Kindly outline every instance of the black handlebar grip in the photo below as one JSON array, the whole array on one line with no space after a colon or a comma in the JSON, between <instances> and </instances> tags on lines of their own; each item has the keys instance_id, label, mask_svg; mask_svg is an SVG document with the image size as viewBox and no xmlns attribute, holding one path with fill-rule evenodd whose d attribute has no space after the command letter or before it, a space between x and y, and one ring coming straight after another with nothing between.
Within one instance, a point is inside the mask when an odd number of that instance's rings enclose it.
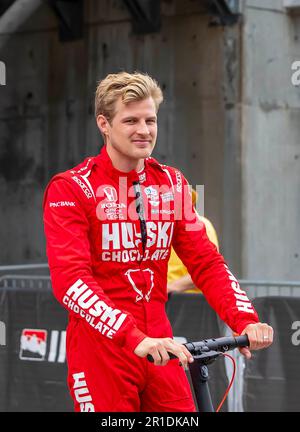
<instances>
[{"instance_id":1,"label":"black handlebar grip","mask_svg":"<svg viewBox=\"0 0 300 432\"><path fill-rule=\"evenodd\" d=\"M250 345L249 340L247 334L235 337L223 337L215 339L210 339L197 342L185 343L186 348L194 355L200 352L206 352L210 350L223 351L231 350L238 347L245 347ZM148 361L153 363L154 361L152 355L148 354L147 357ZM179 358L173 354L168 352L170 359L174 359Z\"/></svg>"},{"instance_id":2,"label":"black handlebar grip","mask_svg":"<svg viewBox=\"0 0 300 432\"><path fill-rule=\"evenodd\" d=\"M167 352L171 360L174 359L178 359L178 357L173 354L169 352ZM148 361L152 363L154 363L154 359L153 359L152 355L148 354L147 357Z\"/></svg>"},{"instance_id":3,"label":"black handlebar grip","mask_svg":"<svg viewBox=\"0 0 300 432\"><path fill-rule=\"evenodd\" d=\"M248 336L247 334L244 335L235 337L237 344L238 347L245 347L250 345L249 341Z\"/></svg>"}]
</instances>

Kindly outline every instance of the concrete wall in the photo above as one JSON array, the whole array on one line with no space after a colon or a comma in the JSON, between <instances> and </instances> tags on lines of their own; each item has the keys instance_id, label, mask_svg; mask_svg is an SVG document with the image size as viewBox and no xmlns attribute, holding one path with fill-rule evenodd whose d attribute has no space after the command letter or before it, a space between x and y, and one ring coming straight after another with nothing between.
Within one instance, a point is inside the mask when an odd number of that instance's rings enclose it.
<instances>
[{"instance_id":1,"label":"concrete wall","mask_svg":"<svg viewBox=\"0 0 300 432\"><path fill-rule=\"evenodd\" d=\"M56 18L46 5L42 6L8 42L0 53L0 58L7 64L7 86L0 88L0 154L1 238L0 263L40 262L46 260L41 213L42 192L53 173L69 168L87 156L98 152L101 144L100 135L96 128L93 111L94 93L97 81L108 73L125 69L146 71L157 79L164 89L165 101L160 110L159 123L159 138L154 155L163 162L178 166L192 183L205 184L205 213L215 225L225 254L227 249L230 263L236 266L239 259L239 240L233 248L232 242L237 239L240 197L236 195L240 182L232 179L232 172L238 165L239 157L233 163L230 154L239 150L239 140L234 140L239 108L236 91L236 65L238 49L234 41L239 33L235 29L227 41L226 31L217 27L209 27L209 18L203 10L199 1L162 1L163 22L161 32L144 36L137 36L132 33L129 13L120 0L86 0L85 5L85 35L83 40L64 44L59 41ZM231 62L224 63L225 52L231 52ZM228 76L231 83L227 92L224 77ZM224 169L224 158L230 162ZM229 114L227 122L226 110Z\"/></svg>"},{"instance_id":2,"label":"concrete wall","mask_svg":"<svg viewBox=\"0 0 300 432\"><path fill-rule=\"evenodd\" d=\"M288 16L282 5L282 1L246 0L244 12L242 75L243 79L242 114L242 213L243 276L254 278L300 280L300 232L299 227L300 203L300 89L291 85L291 63L300 59L300 16Z\"/></svg>"},{"instance_id":3,"label":"concrete wall","mask_svg":"<svg viewBox=\"0 0 300 432\"><path fill-rule=\"evenodd\" d=\"M230 28L209 27L210 20L199 1L162 1L162 32L138 37L132 33L130 15L121 0L86 0L85 5L85 37L79 41L64 44L59 41L57 19L45 4L9 40L0 52L0 60L6 63L7 85L0 87L0 236L0 264L45 261L45 245L43 233L41 204L44 187L53 174L74 165L88 155L97 154L101 145L101 139L96 127L93 114L94 92L97 81L108 73L125 69L146 71L157 78L164 90L165 100L159 115L159 138L154 154L160 161L180 167L190 182L205 185L205 213L214 223L220 238L222 252L235 273L241 277L272 279L300 279L300 232L297 228L300 212L300 168L299 127L300 89L291 84L291 62L300 59L300 17L287 15L281 0L243 0L243 23Z\"/></svg>"}]
</instances>

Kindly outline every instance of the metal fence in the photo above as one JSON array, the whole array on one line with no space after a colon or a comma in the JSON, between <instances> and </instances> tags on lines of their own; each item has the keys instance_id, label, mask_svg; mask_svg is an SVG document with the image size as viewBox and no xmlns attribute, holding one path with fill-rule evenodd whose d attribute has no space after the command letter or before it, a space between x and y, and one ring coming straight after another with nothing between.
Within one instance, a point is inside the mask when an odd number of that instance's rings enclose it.
<instances>
[{"instance_id":1,"label":"metal fence","mask_svg":"<svg viewBox=\"0 0 300 432\"><path fill-rule=\"evenodd\" d=\"M51 289L51 280L49 274L48 264L35 264L33 265L0 266L0 285L6 288L13 287L11 288L38 289ZM240 286L246 291L249 298L252 299L260 297L273 296L300 297L300 281L276 281L239 279ZM20 270L48 273L47 275L43 274L14 274ZM11 272L15 272L2 274L4 272Z\"/></svg>"},{"instance_id":2,"label":"metal fence","mask_svg":"<svg viewBox=\"0 0 300 432\"><path fill-rule=\"evenodd\" d=\"M42 271L49 274L49 269L47 264L36 265L0 266L0 288L3 287L10 289L23 289L27 291L38 290L51 290L51 280L49 275L31 274L15 274L18 270L29 271L33 273ZM247 280L243 279L238 281L241 286L246 292L248 296L252 300L259 297L277 296L300 297L300 281L277 281L255 280ZM228 406L229 410L234 412L243 411L243 405L242 401L243 391L243 375L245 367L244 359L236 349L232 354L236 360L237 366L237 380L235 380L232 390L228 396ZM229 378L232 372L232 364L225 359L225 365L228 377ZM227 327L223 329L225 334L231 335L231 330ZM15 273L10 274L11 271Z\"/></svg>"},{"instance_id":3,"label":"metal fence","mask_svg":"<svg viewBox=\"0 0 300 432\"><path fill-rule=\"evenodd\" d=\"M296 297L300 297L300 281L277 281L255 280L238 280L241 286L247 293L250 299L253 299L259 297L275 296Z\"/></svg>"},{"instance_id":4,"label":"metal fence","mask_svg":"<svg viewBox=\"0 0 300 432\"><path fill-rule=\"evenodd\" d=\"M47 263L42 263L40 264L26 264L6 266L0 266L0 286L9 287L16 287L33 289L34 288L43 288L50 289L51 285L49 273L49 268ZM277 281L240 279L239 282L241 286L248 294L249 298L253 299L258 297L273 296L300 297L300 281ZM19 271L25 271L26 274L14 274ZM27 271L33 272L31 274L27 274Z\"/></svg>"},{"instance_id":5,"label":"metal fence","mask_svg":"<svg viewBox=\"0 0 300 432\"><path fill-rule=\"evenodd\" d=\"M51 281L50 276L30 275L4 275L0 277L0 287L9 288L18 288L26 290L31 290L44 289L51 290Z\"/></svg>"},{"instance_id":6,"label":"metal fence","mask_svg":"<svg viewBox=\"0 0 300 432\"><path fill-rule=\"evenodd\" d=\"M49 274L49 268L47 263L43 263L39 264L27 264L4 266L0 266L0 287L11 288L16 288L32 290L37 289L51 289L51 280Z\"/></svg>"},{"instance_id":7,"label":"metal fence","mask_svg":"<svg viewBox=\"0 0 300 432\"><path fill-rule=\"evenodd\" d=\"M9 271L28 270L35 270L46 269L48 270L49 268L47 263L42 263L40 264L26 264L16 265L0 266L0 273L6 272Z\"/></svg>"}]
</instances>

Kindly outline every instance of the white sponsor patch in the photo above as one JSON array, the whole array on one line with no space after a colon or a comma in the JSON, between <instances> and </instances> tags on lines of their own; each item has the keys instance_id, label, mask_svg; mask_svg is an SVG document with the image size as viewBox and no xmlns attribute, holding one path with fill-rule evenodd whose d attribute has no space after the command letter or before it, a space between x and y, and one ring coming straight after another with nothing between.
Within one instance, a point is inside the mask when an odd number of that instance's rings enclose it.
<instances>
[{"instance_id":1,"label":"white sponsor patch","mask_svg":"<svg viewBox=\"0 0 300 432\"><path fill-rule=\"evenodd\" d=\"M163 209L161 210L155 209L151 209L151 214L161 214L168 215L175 214L175 211L173 210L167 210Z\"/></svg>"},{"instance_id":2,"label":"white sponsor patch","mask_svg":"<svg viewBox=\"0 0 300 432\"><path fill-rule=\"evenodd\" d=\"M234 292L234 296L237 298L236 305L238 310L249 313L254 313L254 311L251 303L244 290L241 289L239 284L237 280L233 274L232 274L227 265L225 265L225 268L229 276L229 280L231 280L231 286Z\"/></svg>"},{"instance_id":3,"label":"white sponsor patch","mask_svg":"<svg viewBox=\"0 0 300 432\"><path fill-rule=\"evenodd\" d=\"M75 181L80 187L83 191L85 195L86 195L88 199L91 199L93 196L91 192L87 186L83 183L83 181L76 176L72 176L73 181Z\"/></svg>"},{"instance_id":4,"label":"white sponsor patch","mask_svg":"<svg viewBox=\"0 0 300 432\"><path fill-rule=\"evenodd\" d=\"M123 222L119 223L115 222L110 224L102 223L102 234L101 238L102 242L102 250L136 249L141 241L141 233L136 231L136 225L131 222ZM172 239L174 224L174 222L164 222L160 221L156 222L152 221L146 221L147 231L147 240L146 247L149 248L154 245L158 248L165 248L169 247Z\"/></svg>"},{"instance_id":5,"label":"white sponsor patch","mask_svg":"<svg viewBox=\"0 0 300 432\"><path fill-rule=\"evenodd\" d=\"M161 194L162 201L165 203L172 201L174 201L174 194L171 192L168 192Z\"/></svg>"},{"instance_id":6,"label":"white sponsor patch","mask_svg":"<svg viewBox=\"0 0 300 432\"><path fill-rule=\"evenodd\" d=\"M144 299L149 303L150 299L151 292L154 286L154 272L150 269L146 268L148 269L130 269L124 273L127 276L130 283L134 290L137 294L135 302L136 301L137 302ZM150 288L145 294L138 288L136 283L135 282L134 277L137 271L139 275L141 271L145 274L144 275L148 273L148 274L150 278Z\"/></svg>"},{"instance_id":7,"label":"white sponsor patch","mask_svg":"<svg viewBox=\"0 0 300 432\"><path fill-rule=\"evenodd\" d=\"M103 252L101 255L101 261L123 262L122 263L138 261L138 262L143 261L152 260L150 261L155 261L167 259L169 256L169 249L158 249L152 253L147 249L142 256L138 250L128 250L108 252Z\"/></svg>"},{"instance_id":8,"label":"white sponsor patch","mask_svg":"<svg viewBox=\"0 0 300 432\"><path fill-rule=\"evenodd\" d=\"M86 320L89 324L89 325L97 330L103 335L111 339L112 339L114 335L119 329L125 320L127 314L123 313L118 309L114 309L101 300L80 278L68 289L63 299L63 303L71 310Z\"/></svg>"},{"instance_id":9,"label":"white sponsor patch","mask_svg":"<svg viewBox=\"0 0 300 432\"><path fill-rule=\"evenodd\" d=\"M92 159L90 158L87 160L87 164L78 170L76 170L78 171L74 170L69 171L73 174L78 173L78 174L82 173L82 172L87 170Z\"/></svg>"},{"instance_id":10,"label":"white sponsor patch","mask_svg":"<svg viewBox=\"0 0 300 432\"><path fill-rule=\"evenodd\" d=\"M145 188L144 191L147 196L157 196L158 198L158 193L156 189L152 186L149 186Z\"/></svg>"},{"instance_id":11,"label":"white sponsor patch","mask_svg":"<svg viewBox=\"0 0 300 432\"><path fill-rule=\"evenodd\" d=\"M123 203L107 202L109 203L101 203L101 208L114 209L125 209L126 207L127 206Z\"/></svg>"},{"instance_id":12,"label":"white sponsor patch","mask_svg":"<svg viewBox=\"0 0 300 432\"><path fill-rule=\"evenodd\" d=\"M91 395L87 385L84 372L80 372L72 375L74 380L73 388L76 401L79 403L81 413L82 412L95 412L95 409L93 404Z\"/></svg>"},{"instance_id":13,"label":"white sponsor patch","mask_svg":"<svg viewBox=\"0 0 300 432\"><path fill-rule=\"evenodd\" d=\"M103 190L106 197L109 202L114 203L118 200L117 192L115 188L113 187L105 187Z\"/></svg>"},{"instance_id":14,"label":"white sponsor patch","mask_svg":"<svg viewBox=\"0 0 300 432\"><path fill-rule=\"evenodd\" d=\"M177 182L176 187L177 192L181 193L182 191L182 180L181 175L179 171L175 171L176 179Z\"/></svg>"},{"instance_id":15,"label":"white sponsor patch","mask_svg":"<svg viewBox=\"0 0 300 432\"><path fill-rule=\"evenodd\" d=\"M146 180L146 173L145 172L139 175L139 181L141 184L145 182Z\"/></svg>"},{"instance_id":16,"label":"white sponsor patch","mask_svg":"<svg viewBox=\"0 0 300 432\"><path fill-rule=\"evenodd\" d=\"M159 204L159 196L158 192L153 186L149 186L144 189L144 191L148 199L150 204L153 206L158 206Z\"/></svg>"},{"instance_id":17,"label":"white sponsor patch","mask_svg":"<svg viewBox=\"0 0 300 432\"><path fill-rule=\"evenodd\" d=\"M50 208L53 207L74 207L76 206L75 202L65 201L59 201L57 202L50 202L49 204Z\"/></svg>"}]
</instances>

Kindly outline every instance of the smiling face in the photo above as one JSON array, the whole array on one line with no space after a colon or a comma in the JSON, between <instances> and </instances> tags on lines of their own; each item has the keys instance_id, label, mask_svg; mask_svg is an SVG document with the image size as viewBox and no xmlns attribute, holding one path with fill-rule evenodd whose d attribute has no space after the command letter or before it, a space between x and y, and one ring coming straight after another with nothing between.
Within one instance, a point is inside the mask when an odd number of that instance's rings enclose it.
<instances>
[{"instance_id":1,"label":"smiling face","mask_svg":"<svg viewBox=\"0 0 300 432\"><path fill-rule=\"evenodd\" d=\"M115 107L115 114L113 118L110 122L102 115L97 116L97 122L98 126L105 138L107 146L107 150L114 162L114 158L123 161L122 166L128 162L130 168L137 166L138 162L150 156L156 143L157 133L157 120L156 109L154 101L151 97L138 101L133 101L127 104L123 103L121 97L117 101Z\"/></svg>"}]
</instances>

